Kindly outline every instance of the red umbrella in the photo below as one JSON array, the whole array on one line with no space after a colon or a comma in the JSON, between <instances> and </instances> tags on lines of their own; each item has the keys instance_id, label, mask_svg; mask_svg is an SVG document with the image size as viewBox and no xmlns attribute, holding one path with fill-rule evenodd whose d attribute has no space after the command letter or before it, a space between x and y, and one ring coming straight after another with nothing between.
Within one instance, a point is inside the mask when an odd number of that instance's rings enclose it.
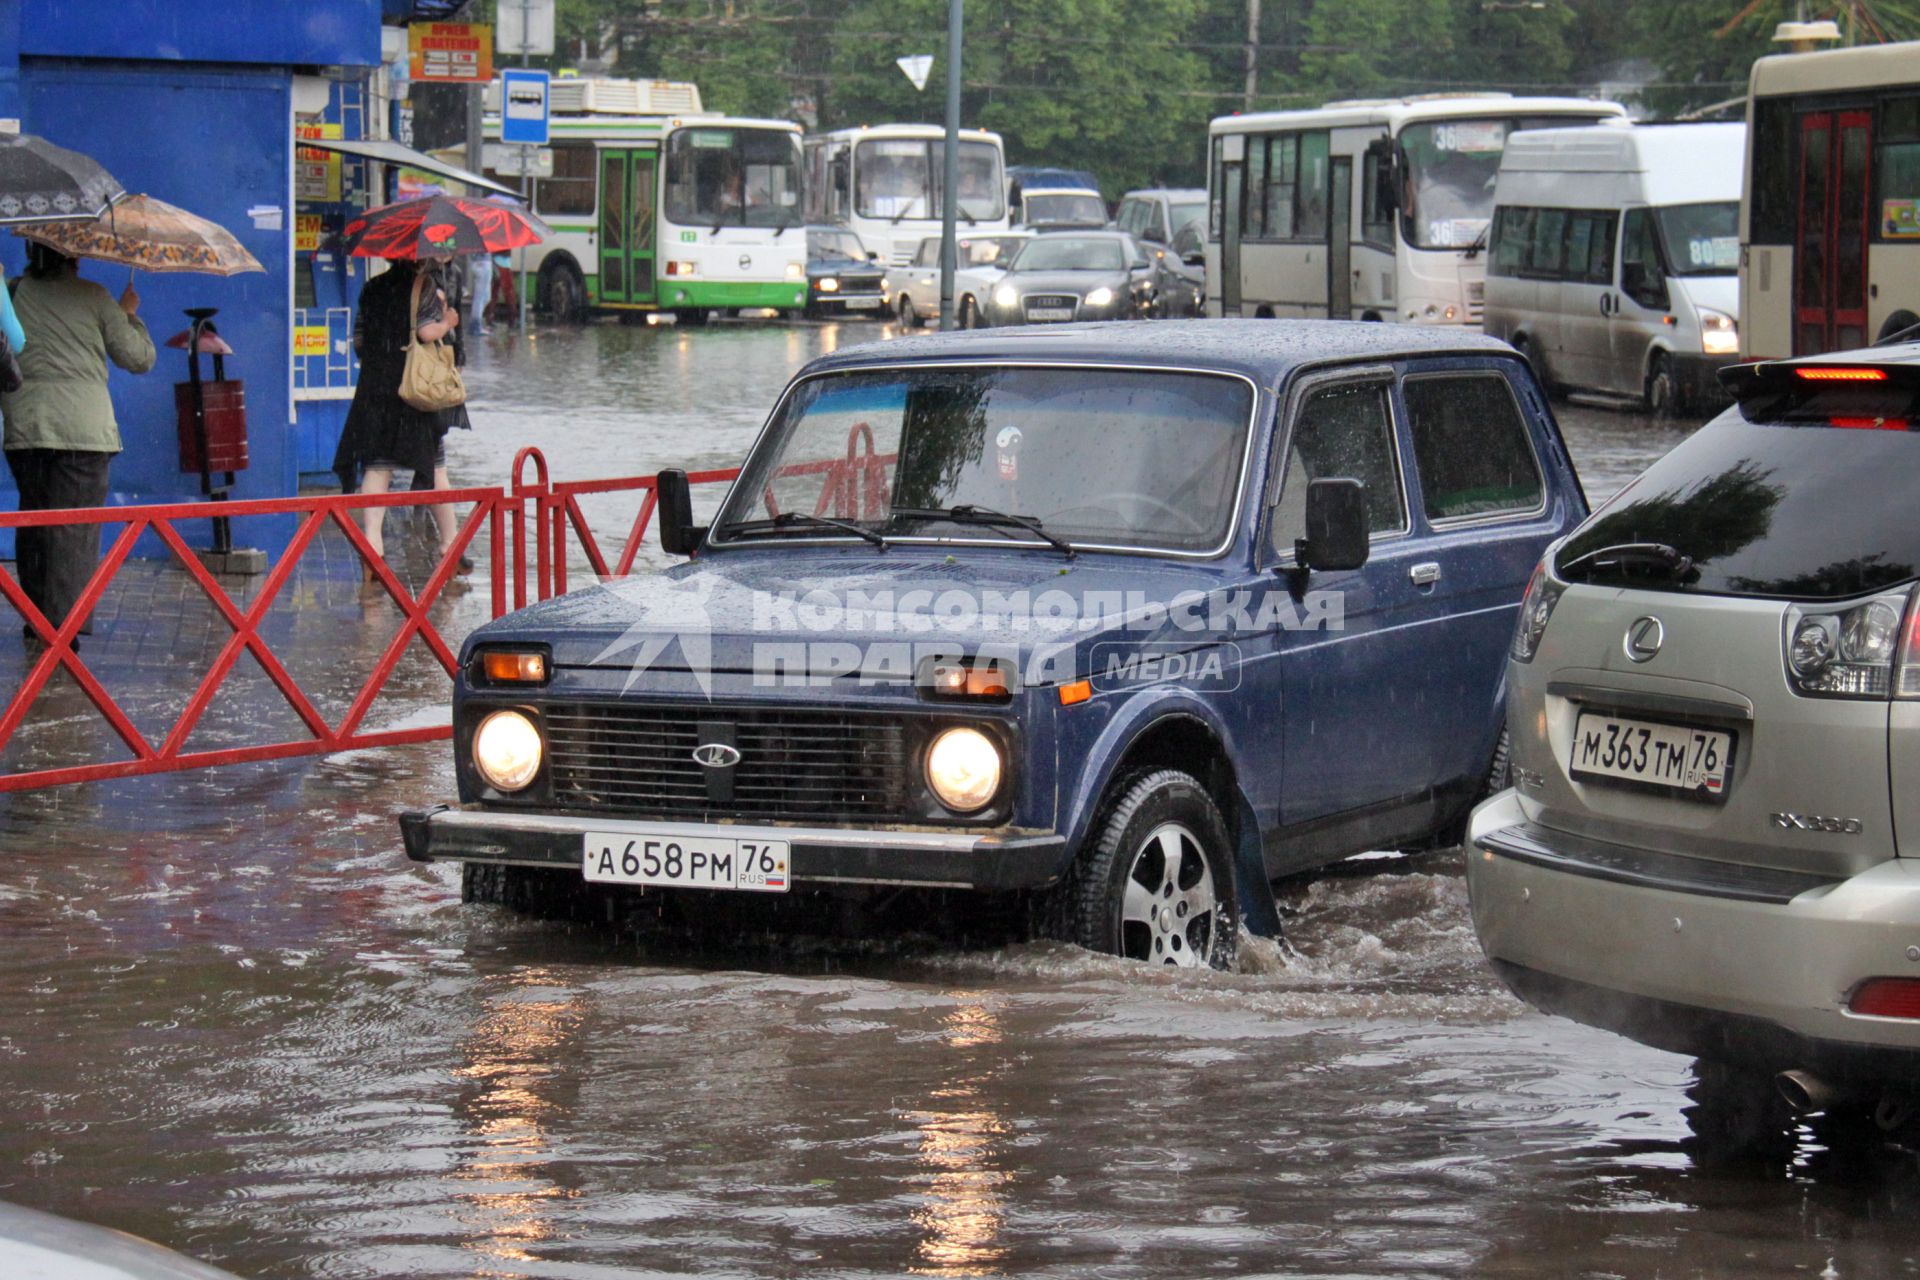
<instances>
[{"instance_id":1,"label":"red umbrella","mask_svg":"<svg viewBox=\"0 0 1920 1280\"><path fill-rule=\"evenodd\" d=\"M346 251L353 256L414 260L430 256L461 255L510 250L543 242L551 232L542 221L525 210L488 201L437 195L392 203L370 210L349 222L344 229Z\"/></svg>"}]
</instances>

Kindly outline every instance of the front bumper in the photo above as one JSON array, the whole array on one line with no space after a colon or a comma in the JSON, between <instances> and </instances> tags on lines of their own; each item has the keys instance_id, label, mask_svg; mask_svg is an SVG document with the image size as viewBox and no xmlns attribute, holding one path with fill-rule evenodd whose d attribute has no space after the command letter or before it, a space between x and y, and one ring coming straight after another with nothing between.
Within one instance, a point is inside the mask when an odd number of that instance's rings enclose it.
<instances>
[{"instance_id":1,"label":"front bumper","mask_svg":"<svg viewBox=\"0 0 1920 1280\"><path fill-rule=\"evenodd\" d=\"M994 834L906 828L861 829L715 823L713 828L731 838L784 840L789 843L795 883L891 885L984 890L1017 890L1043 887L1057 880L1067 863L1066 838L1051 831L1018 830ZM580 868L587 832L658 831L663 824L578 814L520 813L442 807L427 811L402 813L399 820L407 855L417 861L467 861L531 866Z\"/></svg>"},{"instance_id":2,"label":"front bumper","mask_svg":"<svg viewBox=\"0 0 1920 1280\"><path fill-rule=\"evenodd\" d=\"M809 305L817 312L839 312L876 315L885 313L887 299L884 291L878 288L862 289L827 293L814 290L809 293Z\"/></svg>"},{"instance_id":3,"label":"front bumper","mask_svg":"<svg viewBox=\"0 0 1920 1280\"><path fill-rule=\"evenodd\" d=\"M1804 1067L1854 1079L1920 1079L1920 1022L1856 1016L1845 1011L1849 994L1870 976L1920 977L1920 965L1906 951L1920 940L1920 864L1891 858L1845 880L1738 867L1705 859L1676 857L1565 835L1530 823L1515 792L1508 790L1476 809L1469 830L1468 882L1474 923L1484 951L1516 992L1537 1006L1672 1051L1720 1059L1739 1058L1777 1070Z\"/></svg>"}]
</instances>

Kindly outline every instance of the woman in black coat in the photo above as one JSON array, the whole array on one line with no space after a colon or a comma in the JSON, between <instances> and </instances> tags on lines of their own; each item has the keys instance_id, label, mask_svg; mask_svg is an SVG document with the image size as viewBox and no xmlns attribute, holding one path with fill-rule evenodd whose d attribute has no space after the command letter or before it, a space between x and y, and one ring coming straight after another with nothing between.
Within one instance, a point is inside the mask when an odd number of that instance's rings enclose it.
<instances>
[{"instance_id":1,"label":"woman in black coat","mask_svg":"<svg viewBox=\"0 0 1920 1280\"><path fill-rule=\"evenodd\" d=\"M440 412L415 410L398 396L410 336L427 343L455 335L457 351L458 310L449 306L438 272L446 259L430 259L423 263L399 261L363 286L355 320L355 344L361 370L333 466L349 492L357 476L359 492L371 495L390 491L395 470L413 472L416 488L427 487L418 482L430 475L433 489L450 490L444 442L447 429L470 426L464 405ZM364 531L375 553L384 555L383 507L367 507L361 511ZM458 532L452 504L435 504L432 509L443 555ZM421 283L417 316L412 312L415 280Z\"/></svg>"}]
</instances>

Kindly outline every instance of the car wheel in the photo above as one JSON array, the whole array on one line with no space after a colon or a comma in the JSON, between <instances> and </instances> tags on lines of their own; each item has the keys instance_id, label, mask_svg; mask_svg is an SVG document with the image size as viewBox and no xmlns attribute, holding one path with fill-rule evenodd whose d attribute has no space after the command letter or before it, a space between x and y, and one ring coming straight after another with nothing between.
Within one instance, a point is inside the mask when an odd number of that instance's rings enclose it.
<instances>
[{"instance_id":1,"label":"car wheel","mask_svg":"<svg viewBox=\"0 0 1920 1280\"><path fill-rule=\"evenodd\" d=\"M1544 361L1535 349L1530 339L1523 335L1517 335L1512 340L1511 344L1520 355L1533 374L1536 381L1544 393L1551 395L1553 389Z\"/></svg>"},{"instance_id":2,"label":"car wheel","mask_svg":"<svg viewBox=\"0 0 1920 1280\"><path fill-rule=\"evenodd\" d=\"M975 329L984 328L985 324L973 295L965 295L959 305L957 320L960 329Z\"/></svg>"},{"instance_id":3,"label":"car wheel","mask_svg":"<svg viewBox=\"0 0 1920 1280\"><path fill-rule=\"evenodd\" d=\"M542 268L539 279L541 306L555 322L566 324L584 323L586 308L586 294L584 280L578 269L569 262L560 260L548 264Z\"/></svg>"},{"instance_id":4,"label":"car wheel","mask_svg":"<svg viewBox=\"0 0 1920 1280\"><path fill-rule=\"evenodd\" d=\"M897 313L899 322L902 328L908 329L920 328L921 320L909 296L904 292L899 295L897 302Z\"/></svg>"},{"instance_id":5,"label":"car wheel","mask_svg":"<svg viewBox=\"0 0 1920 1280\"><path fill-rule=\"evenodd\" d=\"M462 864L461 899L463 903L500 906L519 915L548 920L584 920L596 915L594 896L577 871L570 868L544 868L468 862Z\"/></svg>"},{"instance_id":6,"label":"car wheel","mask_svg":"<svg viewBox=\"0 0 1920 1280\"><path fill-rule=\"evenodd\" d=\"M1172 769L1134 775L1115 786L1115 797L1092 831L1092 844L1082 852L1061 888L1066 939L1093 950L1162 965L1232 969L1236 962L1240 928L1231 846L1225 823L1211 797L1194 777Z\"/></svg>"},{"instance_id":7,"label":"car wheel","mask_svg":"<svg viewBox=\"0 0 1920 1280\"><path fill-rule=\"evenodd\" d=\"M1645 395L1646 409L1650 416L1659 419L1671 419L1681 415L1683 408L1678 381L1674 374L1671 360L1664 352L1654 356L1647 381Z\"/></svg>"},{"instance_id":8,"label":"car wheel","mask_svg":"<svg viewBox=\"0 0 1920 1280\"><path fill-rule=\"evenodd\" d=\"M1883 324L1875 343L1885 342L1897 334L1920 325L1920 316L1907 309L1900 309L1891 314Z\"/></svg>"},{"instance_id":9,"label":"car wheel","mask_svg":"<svg viewBox=\"0 0 1920 1280\"><path fill-rule=\"evenodd\" d=\"M681 308L674 312L678 324L695 327L707 325L711 314L708 308Z\"/></svg>"}]
</instances>

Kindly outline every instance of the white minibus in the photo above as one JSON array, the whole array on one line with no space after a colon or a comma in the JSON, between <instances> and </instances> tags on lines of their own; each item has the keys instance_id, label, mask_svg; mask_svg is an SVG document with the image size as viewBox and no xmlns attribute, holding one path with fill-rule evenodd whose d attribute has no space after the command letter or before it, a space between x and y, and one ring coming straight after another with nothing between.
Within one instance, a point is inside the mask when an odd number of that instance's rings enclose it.
<instances>
[{"instance_id":1,"label":"white minibus","mask_svg":"<svg viewBox=\"0 0 1920 1280\"><path fill-rule=\"evenodd\" d=\"M1628 398L1663 417L1720 399L1716 373L1738 355L1738 213L1745 125L1736 123L1622 125L1516 134L1508 143L1497 181L1485 295L1484 331L1519 348L1549 387Z\"/></svg>"},{"instance_id":2,"label":"white minibus","mask_svg":"<svg viewBox=\"0 0 1920 1280\"><path fill-rule=\"evenodd\" d=\"M810 221L847 226L888 267L912 264L922 239L941 233L945 176L945 129L925 124L885 124L844 129L806 137L807 205ZM1003 143L998 133L964 129L959 134L957 222L962 236L1004 230L1009 226Z\"/></svg>"}]
</instances>

